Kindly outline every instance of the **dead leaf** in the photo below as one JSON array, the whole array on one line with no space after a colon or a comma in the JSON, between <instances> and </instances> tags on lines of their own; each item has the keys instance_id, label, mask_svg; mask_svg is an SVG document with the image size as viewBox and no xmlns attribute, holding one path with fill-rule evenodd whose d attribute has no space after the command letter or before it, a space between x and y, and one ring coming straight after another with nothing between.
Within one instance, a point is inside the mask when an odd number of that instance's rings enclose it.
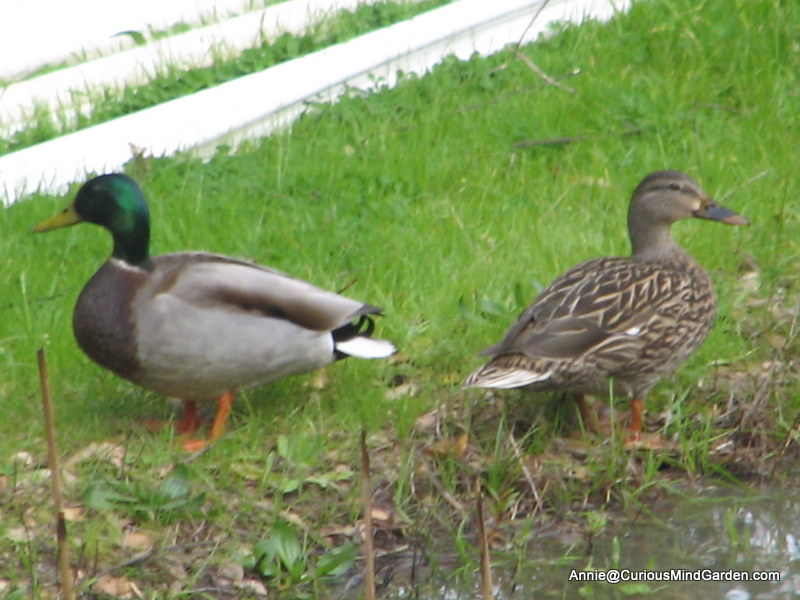
<instances>
[{"instance_id":1,"label":"dead leaf","mask_svg":"<svg viewBox=\"0 0 800 600\"><path fill-rule=\"evenodd\" d=\"M389 521L392 517L391 512L378 508L372 508L371 513L372 519L375 521Z\"/></svg>"},{"instance_id":2,"label":"dead leaf","mask_svg":"<svg viewBox=\"0 0 800 600\"><path fill-rule=\"evenodd\" d=\"M573 465L569 472L569 476L579 481L588 481L592 477L592 473L589 468L583 465L575 464L577 465Z\"/></svg>"},{"instance_id":3,"label":"dead leaf","mask_svg":"<svg viewBox=\"0 0 800 600\"><path fill-rule=\"evenodd\" d=\"M5 537L9 540L16 543L27 542L29 539L28 529L24 527L14 527L6 530Z\"/></svg>"},{"instance_id":4,"label":"dead leaf","mask_svg":"<svg viewBox=\"0 0 800 600\"><path fill-rule=\"evenodd\" d=\"M760 286L760 275L758 271L751 271L742 275L739 279L736 286L740 291L753 293L759 290Z\"/></svg>"},{"instance_id":5,"label":"dead leaf","mask_svg":"<svg viewBox=\"0 0 800 600\"><path fill-rule=\"evenodd\" d=\"M467 449L469 439L469 435L465 433L461 433L457 438L455 444L455 457L459 458L464 455Z\"/></svg>"},{"instance_id":6,"label":"dead leaf","mask_svg":"<svg viewBox=\"0 0 800 600\"><path fill-rule=\"evenodd\" d=\"M244 569L242 565L234 562L228 562L221 564L216 575L220 578L232 582L237 582L244 579Z\"/></svg>"},{"instance_id":7,"label":"dead leaf","mask_svg":"<svg viewBox=\"0 0 800 600\"><path fill-rule=\"evenodd\" d=\"M125 448L117 444L110 442L104 442L100 443L92 443L85 448L77 452L64 463L65 468L71 468L78 463L91 458L106 461L119 468L123 466L125 455Z\"/></svg>"},{"instance_id":8,"label":"dead leaf","mask_svg":"<svg viewBox=\"0 0 800 600\"><path fill-rule=\"evenodd\" d=\"M25 451L21 451L12 455L10 460L17 468L28 469L33 468L37 463L34 457L30 452Z\"/></svg>"},{"instance_id":9,"label":"dead leaf","mask_svg":"<svg viewBox=\"0 0 800 600\"><path fill-rule=\"evenodd\" d=\"M433 432L439 421L438 411L434 410L425 413L421 415L416 419L414 429L420 432Z\"/></svg>"},{"instance_id":10,"label":"dead leaf","mask_svg":"<svg viewBox=\"0 0 800 600\"><path fill-rule=\"evenodd\" d=\"M63 512L65 520L75 522L82 521L85 516L85 509L80 506L72 506L63 508Z\"/></svg>"},{"instance_id":11,"label":"dead leaf","mask_svg":"<svg viewBox=\"0 0 800 600\"><path fill-rule=\"evenodd\" d=\"M456 458L461 458L465 453L468 446L469 437L467 433L463 433L454 438L444 438L433 442L427 451L434 456L440 457L445 456L452 456Z\"/></svg>"},{"instance_id":12,"label":"dead leaf","mask_svg":"<svg viewBox=\"0 0 800 600\"><path fill-rule=\"evenodd\" d=\"M280 517L285 520L297 526L298 527L307 531L310 530L309 524L301 517L299 513L286 509L280 511Z\"/></svg>"},{"instance_id":13,"label":"dead leaf","mask_svg":"<svg viewBox=\"0 0 800 600\"><path fill-rule=\"evenodd\" d=\"M672 450L677 448L676 444L663 438L657 434L643 432L635 438L626 439L623 444L624 450L638 450L642 449L649 450Z\"/></svg>"},{"instance_id":14,"label":"dead leaf","mask_svg":"<svg viewBox=\"0 0 800 600\"><path fill-rule=\"evenodd\" d=\"M137 592L140 593L137 586L131 581L125 577L108 575L103 575L92 585L92 589L97 592L102 593L115 598L123 599L128 599L137 597Z\"/></svg>"},{"instance_id":15,"label":"dead leaf","mask_svg":"<svg viewBox=\"0 0 800 600\"><path fill-rule=\"evenodd\" d=\"M246 579L240 582L235 582L235 587L242 590L253 593L259 596L267 597L267 589L265 585L261 582L257 580L251 579Z\"/></svg>"},{"instance_id":16,"label":"dead leaf","mask_svg":"<svg viewBox=\"0 0 800 600\"><path fill-rule=\"evenodd\" d=\"M353 536L356 530L356 526L349 524L345 525L324 526L320 531L320 536L325 537L344 536L349 538Z\"/></svg>"},{"instance_id":17,"label":"dead leaf","mask_svg":"<svg viewBox=\"0 0 800 600\"><path fill-rule=\"evenodd\" d=\"M153 538L149 535L145 533L136 531L125 531L122 538L121 547L146 552L152 549L154 544Z\"/></svg>"},{"instance_id":18,"label":"dead leaf","mask_svg":"<svg viewBox=\"0 0 800 600\"><path fill-rule=\"evenodd\" d=\"M161 563L161 567L179 584L185 581L189 575L185 565L181 563L179 557L166 555Z\"/></svg>"},{"instance_id":19,"label":"dead leaf","mask_svg":"<svg viewBox=\"0 0 800 600\"><path fill-rule=\"evenodd\" d=\"M385 393L386 400L395 400L401 397L406 396L415 397L418 393L421 387L416 383L409 380L389 389Z\"/></svg>"},{"instance_id":20,"label":"dead leaf","mask_svg":"<svg viewBox=\"0 0 800 600\"><path fill-rule=\"evenodd\" d=\"M787 337L780 334L773 334L768 336L768 342L770 346L776 349L782 349L786 347L788 341Z\"/></svg>"}]
</instances>

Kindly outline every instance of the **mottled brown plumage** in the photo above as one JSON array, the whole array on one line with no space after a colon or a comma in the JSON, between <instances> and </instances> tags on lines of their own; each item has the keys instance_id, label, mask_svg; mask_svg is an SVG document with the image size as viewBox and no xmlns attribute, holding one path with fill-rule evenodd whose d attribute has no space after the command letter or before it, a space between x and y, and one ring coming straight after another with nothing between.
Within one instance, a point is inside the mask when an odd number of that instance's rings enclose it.
<instances>
[{"instance_id":1,"label":"mottled brown plumage","mask_svg":"<svg viewBox=\"0 0 800 600\"><path fill-rule=\"evenodd\" d=\"M506 388L524 387L535 391L560 390L574 393L581 402L583 394L628 396L634 399L632 429L640 431L642 401L652 387L662 378L677 369L702 343L711 328L715 315L716 301L711 281L700 265L671 238L669 229L674 221L694 217L715 220L734 225L747 225L747 220L712 201L688 175L674 171L660 171L647 176L635 190L629 207L628 225L632 248L631 257L598 258L579 264L560 276L537 297L511 327L501 342L484 350L481 354L493 356L490 361L467 377L463 387Z\"/></svg>"}]
</instances>

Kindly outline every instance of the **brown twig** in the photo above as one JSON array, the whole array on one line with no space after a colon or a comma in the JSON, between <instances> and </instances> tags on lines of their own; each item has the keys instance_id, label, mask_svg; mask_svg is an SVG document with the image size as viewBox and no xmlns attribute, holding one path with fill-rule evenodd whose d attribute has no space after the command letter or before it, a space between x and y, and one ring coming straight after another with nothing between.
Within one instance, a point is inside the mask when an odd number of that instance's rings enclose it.
<instances>
[{"instance_id":1,"label":"brown twig","mask_svg":"<svg viewBox=\"0 0 800 600\"><path fill-rule=\"evenodd\" d=\"M521 35L519 40L515 43L515 49L519 49L528 32L537 20L542 12L546 9L549 4L550 0L544 0L539 6L537 11L533 15L525 29Z\"/></svg>"},{"instance_id":2,"label":"brown twig","mask_svg":"<svg viewBox=\"0 0 800 600\"><path fill-rule=\"evenodd\" d=\"M582 135L557 138L550 138L534 140L525 140L515 143L514 147L520 148L557 145L567 145L572 143L595 139L601 139L613 137L626 137L641 134L641 129L635 127L631 127L620 132L614 132L606 134L590 135Z\"/></svg>"},{"instance_id":3,"label":"brown twig","mask_svg":"<svg viewBox=\"0 0 800 600\"><path fill-rule=\"evenodd\" d=\"M483 600L494 600L490 557L489 554L489 545L485 529L481 487L480 480L476 477L474 485L474 491L476 498L476 502L478 526L480 553L480 565L482 594Z\"/></svg>"},{"instance_id":4,"label":"brown twig","mask_svg":"<svg viewBox=\"0 0 800 600\"><path fill-rule=\"evenodd\" d=\"M137 565L148 560L160 552L158 548L151 548L150 550L144 551L137 554L128 559L94 574L93 578L96 580L100 578L122 569Z\"/></svg>"},{"instance_id":5,"label":"brown twig","mask_svg":"<svg viewBox=\"0 0 800 600\"><path fill-rule=\"evenodd\" d=\"M525 460L522 452L516 440L510 431L508 434L508 439L512 447L515 456L521 467L526 480L530 488L536 502L534 512L541 506L542 499L535 482L532 474Z\"/></svg>"},{"instance_id":6,"label":"brown twig","mask_svg":"<svg viewBox=\"0 0 800 600\"><path fill-rule=\"evenodd\" d=\"M350 288L359 281L357 277L352 279L336 292L337 294L341 294L343 293Z\"/></svg>"},{"instance_id":7,"label":"brown twig","mask_svg":"<svg viewBox=\"0 0 800 600\"><path fill-rule=\"evenodd\" d=\"M212 546L218 546L218 542L205 541L181 544L177 544L161 548L152 548L149 550L143 551L121 562L100 571L98 571L95 564L93 579L95 580L125 568L138 565L156 556L172 553L185 552L194 548Z\"/></svg>"},{"instance_id":8,"label":"brown twig","mask_svg":"<svg viewBox=\"0 0 800 600\"><path fill-rule=\"evenodd\" d=\"M432 471L429 471L429 480L445 500L457 511L463 514L466 510L464 505L456 499L454 495L447 491L444 485L435 475Z\"/></svg>"},{"instance_id":9,"label":"brown twig","mask_svg":"<svg viewBox=\"0 0 800 600\"><path fill-rule=\"evenodd\" d=\"M532 140L526 140L515 143L514 146L519 148L556 145L567 145L573 143L587 140L590 136L570 136L572 137L551 138Z\"/></svg>"},{"instance_id":10,"label":"brown twig","mask_svg":"<svg viewBox=\"0 0 800 600\"><path fill-rule=\"evenodd\" d=\"M760 172L751 177L742 183L734 190L730 190L721 196L716 198L719 202L723 202L735 193L754 183L764 177L770 174L772 172L771 168ZM755 270L759 271L756 265Z\"/></svg>"},{"instance_id":11,"label":"brown twig","mask_svg":"<svg viewBox=\"0 0 800 600\"><path fill-rule=\"evenodd\" d=\"M56 515L56 528L58 552L58 568L61 581L62 595L65 600L74 600L73 576L70 564L69 548L61 492L60 469L57 450L55 428L49 389L49 380L44 349L40 348L37 353L40 379L40 386L42 398L48 448L48 461L51 473L51 485Z\"/></svg>"},{"instance_id":12,"label":"brown twig","mask_svg":"<svg viewBox=\"0 0 800 600\"><path fill-rule=\"evenodd\" d=\"M541 84L534 84L515 89L508 93L499 95L494 97L490 100L469 105L460 108L455 111L455 114L460 114L485 108L508 100L518 95L527 93L541 88ZM564 79L577 76L581 74L580 70L574 70L560 76L556 80Z\"/></svg>"},{"instance_id":13,"label":"brown twig","mask_svg":"<svg viewBox=\"0 0 800 600\"><path fill-rule=\"evenodd\" d=\"M515 55L530 69L536 74L544 80L547 84L551 85L571 94L576 94L577 92L575 89L560 83L560 82L546 73L534 63L526 56L520 52L518 48L514 48Z\"/></svg>"},{"instance_id":14,"label":"brown twig","mask_svg":"<svg viewBox=\"0 0 800 600\"><path fill-rule=\"evenodd\" d=\"M736 428L743 431L750 426L750 421L761 409L768 399L770 388L774 378L778 363L777 361L772 361L766 373L757 384L753 399L746 408Z\"/></svg>"},{"instance_id":15,"label":"brown twig","mask_svg":"<svg viewBox=\"0 0 800 600\"><path fill-rule=\"evenodd\" d=\"M773 461L773 465L771 471L770 478L774 480L776 469L783 458L789 446L793 440L793 434L795 430L800 427L800 413L798 413L795 418L792 424L788 429L787 433L781 445L781 448L777 456Z\"/></svg>"},{"instance_id":16,"label":"brown twig","mask_svg":"<svg viewBox=\"0 0 800 600\"><path fill-rule=\"evenodd\" d=\"M360 438L362 473L362 497L364 516L364 543L365 565L365 596L367 600L375 600L376 596L375 578L374 547L372 517L372 498L369 455L366 444L366 430L362 428Z\"/></svg>"}]
</instances>

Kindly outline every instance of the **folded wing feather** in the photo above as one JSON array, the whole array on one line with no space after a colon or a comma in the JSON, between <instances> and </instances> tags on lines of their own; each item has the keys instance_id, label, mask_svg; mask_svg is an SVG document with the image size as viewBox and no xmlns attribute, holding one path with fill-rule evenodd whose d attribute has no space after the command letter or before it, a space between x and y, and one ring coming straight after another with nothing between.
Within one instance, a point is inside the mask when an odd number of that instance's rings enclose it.
<instances>
[{"instance_id":1,"label":"folded wing feather","mask_svg":"<svg viewBox=\"0 0 800 600\"><path fill-rule=\"evenodd\" d=\"M176 265L175 269L166 269L156 293L169 293L198 306L211 307L222 310L256 312L272 317L286 319L304 328L320 331L331 331L363 315L380 313L380 309L317 287L309 283L280 272L242 261L238 261L215 255L197 254L195 260ZM169 259L172 255L163 255L158 259Z\"/></svg>"}]
</instances>

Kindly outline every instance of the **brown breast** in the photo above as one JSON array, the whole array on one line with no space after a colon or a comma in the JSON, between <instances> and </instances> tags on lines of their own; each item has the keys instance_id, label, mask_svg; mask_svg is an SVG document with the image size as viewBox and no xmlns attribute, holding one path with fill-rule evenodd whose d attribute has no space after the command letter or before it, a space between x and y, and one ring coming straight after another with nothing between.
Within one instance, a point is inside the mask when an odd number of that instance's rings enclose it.
<instances>
[{"instance_id":1,"label":"brown breast","mask_svg":"<svg viewBox=\"0 0 800 600\"><path fill-rule=\"evenodd\" d=\"M77 301L73 317L73 329L78 344L91 360L126 379L136 382L139 377L141 367L136 357L135 336L135 325L133 319L132 301L139 286L147 278L147 272L123 265L112 259L103 265L84 287Z\"/></svg>"}]
</instances>

